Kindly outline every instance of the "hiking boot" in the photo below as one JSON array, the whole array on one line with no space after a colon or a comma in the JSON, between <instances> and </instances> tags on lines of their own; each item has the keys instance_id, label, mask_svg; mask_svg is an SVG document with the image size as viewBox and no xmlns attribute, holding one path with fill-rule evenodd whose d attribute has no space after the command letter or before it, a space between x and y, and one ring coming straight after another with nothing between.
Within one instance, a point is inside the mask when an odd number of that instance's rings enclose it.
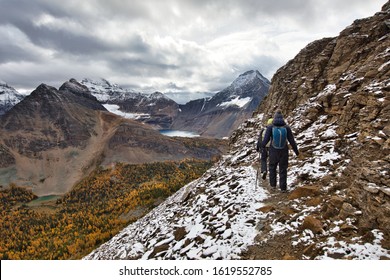
<instances>
[{"instance_id":1,"label":"hiking boot","mask_svg":"<svg viewBox=\"0 0 390 280\"><path fill-rule=\"evenodd\" d=\"M282 189L281 192L283 193L287 193L288 192L287 189Z\"/></svg>"},{"instance_id":2,"label":"hiking boot","mask_svg":"<svg viewBox=\"0 0 390 280\"><path fill-rule=\"evenodd\" d=\"M263 172L262 175L262 179L265 180L267 175L267 172Z\"/></svg>"}]
</instances>

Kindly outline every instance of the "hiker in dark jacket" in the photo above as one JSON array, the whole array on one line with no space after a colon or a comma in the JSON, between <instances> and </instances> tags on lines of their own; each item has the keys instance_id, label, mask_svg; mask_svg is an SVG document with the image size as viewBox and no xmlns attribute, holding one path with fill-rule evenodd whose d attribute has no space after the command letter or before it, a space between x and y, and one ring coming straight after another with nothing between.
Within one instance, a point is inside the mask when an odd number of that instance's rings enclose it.
<instances>
[{"instance_id":1,"label":"hiker in dark jacket","mask_svg":"<svg viewBox=\"0 0 390 280\"><path fill-rule=\"evenodd\" d=\"M260 153L261 170L262 178L264 181L266 178L267 172L267 168L269 149L270 143L267 144L265 149L262 148L261 145L265 135L265 132L268 126L272 125L273 120L271 117L267 122L267 127L262 128L259 135L256 147L256 151Z\"/></svg>"},{"instance_id":2,"label":"hiker in dark jacket","mask_svg":"<svg viewBox=\"0 0 390 280\"><path fill-rule=\"evenodd\" d=\"M276 170L279 165L279 185L282 192L287 192L287 179L288 157L289 159L287 140L291 145L293 150L298 157L299 153L292 131L290 127L284 122L283 115L279 109L275 114L272 125L267 127L264 138L261 145L264 149L270 140L271 142L269 153L269 180L271 187L276 187L277 179ZM277 135L275 134L280 133Z\"/></svg>"}]
</instances>

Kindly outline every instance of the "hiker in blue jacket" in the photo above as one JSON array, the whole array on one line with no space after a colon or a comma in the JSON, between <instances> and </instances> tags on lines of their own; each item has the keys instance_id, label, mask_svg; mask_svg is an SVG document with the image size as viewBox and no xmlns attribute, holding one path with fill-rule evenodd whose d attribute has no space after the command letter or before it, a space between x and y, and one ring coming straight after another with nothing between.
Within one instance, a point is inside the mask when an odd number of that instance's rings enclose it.
<instances>
[{"instance_id":1,"label":"hiker in blue jacket","mask_svg":"<svg viewBox=\"0 0 390 280\"><path fill-rule=\"evenodd\" d=\"M280 110L275 113L272 125L268 126L266 130L264 138L261 145L264 150L269 141L271 141L269 152L269 180L271 187L276 188L277 179L276 170L279 165L279 185L282 192L287 192L287 179L288 157L289 159L287 140L291 145L293 150L298 157L299 153L292 131L290 127L284 122L283 116Z\"/></svg>"}]
</instances>

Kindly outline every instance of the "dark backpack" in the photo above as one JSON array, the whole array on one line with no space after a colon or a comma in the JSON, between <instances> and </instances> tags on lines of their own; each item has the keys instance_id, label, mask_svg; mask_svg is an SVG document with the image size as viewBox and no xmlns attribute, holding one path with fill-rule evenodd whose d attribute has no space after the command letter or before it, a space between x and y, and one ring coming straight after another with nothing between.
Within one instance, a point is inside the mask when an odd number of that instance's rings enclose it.
<instances>
[{"instance_id":1,"label":"dark backpack","mask_svg":"<svg viewBox=\"0 0 390 280\"><path fill-rule=\"evenodd\" d=\"M276 149L283 149L286 147L287 141L287 130L285 126L277 127L279 126L273 126L272 129L272 146Z\"/></svg>"},{"instance_id":2,"label":"dark backpack","mask_svg":"<svg viewBox=\"0 0 390 280\"><path fill-rule=\"evenodd\" d=\"M259 153L261 150L261 144L264 138L264 133L265 129L263 128L262 128L259 135L256 147L256 149Z\"/></svg>"}]
</instances>

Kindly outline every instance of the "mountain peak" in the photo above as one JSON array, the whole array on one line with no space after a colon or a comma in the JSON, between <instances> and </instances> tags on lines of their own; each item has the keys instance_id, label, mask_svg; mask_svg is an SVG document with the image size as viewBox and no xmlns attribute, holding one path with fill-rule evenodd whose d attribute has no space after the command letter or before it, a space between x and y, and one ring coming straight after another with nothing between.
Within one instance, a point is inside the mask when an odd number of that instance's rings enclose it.
<instances>
[{"instance_id":1,"label":"mountain peak","mask_svg":"<svg viewBox=\"0 0 390 280\"><path fill-rule=\"evenodd\" d=\"M245 86L249 84L251 84L257 80L259 80L263 83L268 85L270 84L269 80L264 77L258 70L249 70L242 74L236 79L235 79L231 85L232 86L235 88L240 88Z\"/></svg>"},{"instance_id":2,"label":"mountain peak","mask_svg":"<svg viewBox=\"0 0 390 280\"><path fill-rule=\"evenodd\" d=\"M4 114L8 111L15 105L21 101L25 96L21 94L16 90L5 82L1 80L0 81L0 116Z\"/></svg>"},{"instance_id":3,"label":"mountain peak","mask_svg":"<svg viewBox=\"0 0 390 280\"><path fill-rule=\"evenodd\" d=\"M72 78L73 79L71 79L63 84L60 88L59 90L67 90L72 92L76 91L77 92L90 93L88 88L84 85L81 84L76 80Z\"/></svg>"},{"instance_id":4,"label":"mountain peak","mask_svg":"<svg viewBox=\"0 0 390 280\"><path fill-rule=\"evenodd\" d=\"M157 92L157 91L149 95L149 98L154 100L157 99L165 99L170 100L170 98L169 98L164 94L160 92Z\"/></svg>"}]
</instances>

